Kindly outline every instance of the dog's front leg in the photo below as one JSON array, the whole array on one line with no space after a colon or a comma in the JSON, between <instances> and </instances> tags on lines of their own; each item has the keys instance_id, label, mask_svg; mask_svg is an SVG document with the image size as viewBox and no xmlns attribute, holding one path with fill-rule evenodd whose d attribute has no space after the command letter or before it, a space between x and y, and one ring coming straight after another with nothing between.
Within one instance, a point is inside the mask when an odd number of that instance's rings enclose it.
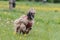
<instances>
[{"instance_id":1,"label":"dog's front leg","mask_svg":"<svg viewBox=\"0 0 60 40\"><path fill-rule=\"evenodd\" d=\"M27 28L26 30L26 34L30 33L28 32L31 31L32 28Z\"/></svg>"}]
</instances>

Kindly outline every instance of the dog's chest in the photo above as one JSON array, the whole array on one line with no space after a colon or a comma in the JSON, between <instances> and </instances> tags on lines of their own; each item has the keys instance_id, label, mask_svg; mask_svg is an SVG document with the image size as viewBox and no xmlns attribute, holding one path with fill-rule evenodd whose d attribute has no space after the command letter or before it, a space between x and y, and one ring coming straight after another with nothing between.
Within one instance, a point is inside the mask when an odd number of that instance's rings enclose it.
<instances>
[{"instance_id":1,"label":"dog's chest","mask_svg":"<svg viewBox=\"0 0 60 40\"><path fill-rule=\"evenodd\" d=\"M23 18L25 25L26 23L26 28L28 28L32 27L33 22L29 20L26 19L29 17L25 16L24 19Z\"/></svg>"},{"instance_id":2,"label":"dog's chest","mask_svg":"<svg viewBox=\"0 0 60 40\"><path fill-rule=\"evenodd\" d=\"M27 22L29 23L25 26L28 28L32 27L32 22Z\"/></svg>"}]
</instances>

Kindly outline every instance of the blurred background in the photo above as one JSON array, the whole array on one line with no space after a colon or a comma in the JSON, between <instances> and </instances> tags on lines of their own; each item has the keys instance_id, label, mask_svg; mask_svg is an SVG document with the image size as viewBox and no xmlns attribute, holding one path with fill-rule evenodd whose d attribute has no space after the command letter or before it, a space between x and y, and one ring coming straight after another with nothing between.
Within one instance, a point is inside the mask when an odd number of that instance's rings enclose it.
<instances>
[{"instance_id":1,"label":"blurred background","mask_svg":"<svg viewBox=\"0 0 60 40\"><path fill-rule=\"evenodd\" d=\"M40 2L47 1L45 2L56 3L60 3L60 0L15 0L18 1L31 1ZM1 1L9 1L7 0L0 0Z\"/></svg>"},{"instance_id":2,"label":"blurred background","mask_svg":"<svg viewBox=\"0 0 60 40\"><path fill-rule=\"evenodd\" d=\"M60 40L60 0L0 0L0 40ZM28 10L32 7L36 10L35 19L34 17L35 22L32 28L32 29L28 35L16 34L14 31L14 25L13 24L14 20L25 14L27 14Z\"/></svg>"}]
</instances>

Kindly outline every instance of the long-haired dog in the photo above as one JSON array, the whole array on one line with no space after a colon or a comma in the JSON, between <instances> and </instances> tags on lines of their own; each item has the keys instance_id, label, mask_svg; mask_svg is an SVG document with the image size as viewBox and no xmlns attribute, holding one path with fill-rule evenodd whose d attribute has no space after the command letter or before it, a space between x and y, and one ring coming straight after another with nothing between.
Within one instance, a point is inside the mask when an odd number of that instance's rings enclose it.
<instances>
[{"instance_id":1,"label":"long-haired dog","mask_svg":"<svg viewBox=\"0 0 60 40\"><path fill-rule=\"evenodd\" d=\"M17 33L19 33L28 34L31 29L32 29L32 24L33 26L34 20L35 10L33 8L29 10L27 14L28 15L23 15L19 18L14 21L15 31Z\"/></svg>"}]
</instances>

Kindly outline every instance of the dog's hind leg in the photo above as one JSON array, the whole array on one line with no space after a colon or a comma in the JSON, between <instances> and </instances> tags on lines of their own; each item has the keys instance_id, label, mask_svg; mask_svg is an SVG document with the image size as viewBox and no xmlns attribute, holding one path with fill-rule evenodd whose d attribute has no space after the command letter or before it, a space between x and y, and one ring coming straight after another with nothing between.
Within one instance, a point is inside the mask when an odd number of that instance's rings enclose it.
<instances>
[{"instance_id":1,"label":"dog's hind leg","mask_svg":"<svg viewBox=\"0 0 60 40\"><path fill-rule=\"evenodd\" d=\"M16 29L17 34L18 33L20 28L20 27L19 25Z\"/></svg>"},{"instance_id":2,"label":"dog's hind leg","mask_svg":"<svg viewBox=\"0 0 60 40\"><path fill-rule=\"evenodd\" d=\"M26 27L25 24L22 23L20 26L21 31L24 35L26 31Z\"/></svg>"}]
</instances>

